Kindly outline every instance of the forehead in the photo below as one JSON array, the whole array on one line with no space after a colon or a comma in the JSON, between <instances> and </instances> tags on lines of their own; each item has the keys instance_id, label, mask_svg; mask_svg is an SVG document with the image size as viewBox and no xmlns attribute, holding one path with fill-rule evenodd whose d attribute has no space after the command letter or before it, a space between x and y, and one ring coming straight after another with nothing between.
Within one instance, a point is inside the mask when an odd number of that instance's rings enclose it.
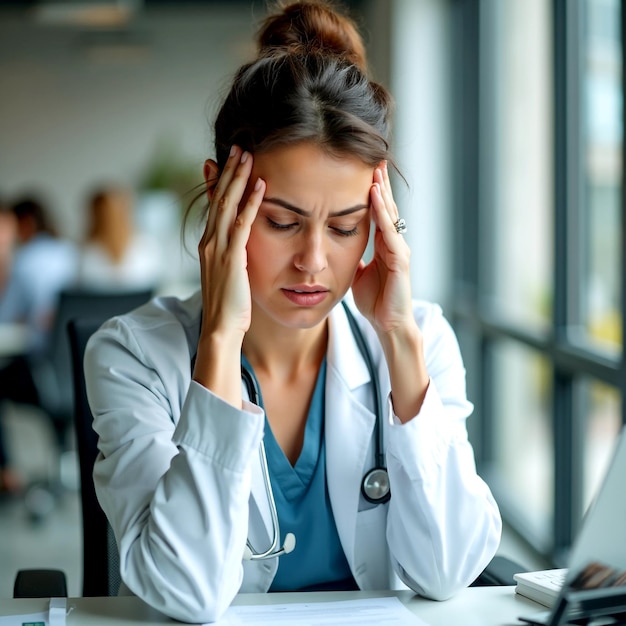
<instances>
[{"instance_id":1,"label":"forehead","mask_svg":"<svg viewBox=\"0 0 626 626\"><path fill-rule=\"evenodd\" d=\"M292 145L279 147L255 155L253 172L254 180L258 176L264 179L267 185L266 196L286 194L291 201L307 199L314 203L318 201L335 205L339 208L360 202L366 202L373 179L374 167L363 162L356 157L330 155L314 144L308 143L300 143Z\"/></svg>"}]
</instances>

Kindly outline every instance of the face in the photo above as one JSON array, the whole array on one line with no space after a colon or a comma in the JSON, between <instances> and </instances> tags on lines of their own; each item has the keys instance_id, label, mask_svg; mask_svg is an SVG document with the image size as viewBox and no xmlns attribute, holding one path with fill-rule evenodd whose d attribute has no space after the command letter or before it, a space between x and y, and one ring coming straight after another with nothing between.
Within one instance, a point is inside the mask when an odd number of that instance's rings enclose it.
<instances>
[{"instance_id":1,"label":"face","mask_svg":"<svg viewBox=\"0 0 626 626\"><path fill-rule=\"evenodd\" d=\"M351 285L357 267L367 245L370 225L370 190L373 180L374 168L354 158L334 158L312 144L302 143L255 155L251 181L260 177L266 181L266 192L252 228L247 248L249 277L255 315L265 316L284 326L295 328L311 328L324 320L332 308L339 302Z\"/></svg>"}]
</instances>

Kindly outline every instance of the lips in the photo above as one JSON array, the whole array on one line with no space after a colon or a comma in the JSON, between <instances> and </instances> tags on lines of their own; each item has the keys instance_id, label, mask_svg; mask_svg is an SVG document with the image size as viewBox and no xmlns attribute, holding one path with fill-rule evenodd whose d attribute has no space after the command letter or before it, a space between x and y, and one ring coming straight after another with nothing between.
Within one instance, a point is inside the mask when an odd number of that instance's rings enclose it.
<instances>
[{"instance_id":1,"label":"lips","mask_svg":"<svg viewBox=\"0 0 626 626\"><path fill-rule=\"evenodd\" d=\"M314 306L319 304L325 300L329 294L329 290L321 286L298 285L290 288L283 288L282 291L288 300L299 306Z\"/></svg>"}]
</instances>

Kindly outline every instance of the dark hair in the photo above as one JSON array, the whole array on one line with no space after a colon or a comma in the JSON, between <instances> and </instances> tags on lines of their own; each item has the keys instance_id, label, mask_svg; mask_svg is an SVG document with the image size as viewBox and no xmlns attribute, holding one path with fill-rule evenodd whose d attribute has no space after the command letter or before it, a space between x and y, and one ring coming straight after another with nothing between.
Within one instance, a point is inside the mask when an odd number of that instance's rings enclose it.
<instances>
[{"instance_id":1,"label":"dark hair","mask_svg":"<svg viewBox=\"0 0 626 626\"><path fill-rule=\"evenodd\" d=\"M277 49L294 50L304 45L310 52L316 50L341 56L367 74L367 61L363 42L354 22L350 18L335 11L329 2L320 0L313 0L306 2L280 2L276 4L277 12L266 17L262 23L257 35L259 56Z\"/></svg>"},{"instance_id":2,"label":"dark hair","mask_svg":"<svg viewBox=\"0 0 626 626\"><path fill-rule=\"evenodd\" d=\"M216 159L220 170L224 165L233 143L253 153L263 152L278 146L311 140L331 154L357 156L366 163L374 165L389 157L389 144L391 97L385 89L368 78L363 44L352 22L332 9L329 4L320 0L291 3L277 14L266 17L258 34L259 57L239 69L215 122Z\"/></svg>"},{"instance_id":3,"label":"dark hair","mask_svg":"<svg viewBox=\"0 0 626 626\"><path fill-rule=\"evenodd\" d=\"M354 23L323 0L305 0L289 3L263 21L257 36L258 57L238 70L216 118L214 130L216 158L219 170L223 169L233 143L254 154L264 152L279 146L311 141L333 156L352 156L373 167L385 159L395 167L390 151L390 120L393 103L389 92L382 86L369 79L363 43Z\"/></svg>"},{"instance_id":4,"label":"dark hair","mask_svg":"<svg viewBox=\"0 0 626 626\"><path fill-rule=\"evenodd\" d=\"M31 219L34 223L36 232L41 233L46 233L52 236L56 237L58 233L52 224L47 210L43 202L33 197L26 197L15 202L12 207L12 210L18 220Z\"/></svg>"}]
</instances>

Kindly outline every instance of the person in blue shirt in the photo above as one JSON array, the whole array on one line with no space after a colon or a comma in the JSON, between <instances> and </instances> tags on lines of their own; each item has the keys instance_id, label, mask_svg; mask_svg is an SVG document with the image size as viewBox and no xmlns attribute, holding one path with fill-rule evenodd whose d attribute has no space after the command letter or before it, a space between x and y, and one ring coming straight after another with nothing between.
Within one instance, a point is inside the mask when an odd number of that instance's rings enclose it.
<instances>
[{"instance_id":1,"label":"person in blue shirt","mask_svg":"<svg viewBox=\"0 0 626 626\"><path fill-rule=\"evenodd\" d=\"M6 401L38 405L39 399L36 385L33 379L33 363L45 354L59 295L62 289L71 285L75 279L77 258L76 249L73 243L58 236L52 224L46 205L35 197L28 196L19 199L12 204L10 209L14 217L15 239L10 259L7 264L0 290L0 324L24 324L26 342L20 352L0 361L0 431L3 426L3 414ZM20 490L21 481L12 465L10 451L5 437L0 433L0 464L0 491L15 492Z\"/></svg>"},{"instance_id":2,"label":"person in blue shirt","mask_svg":"<svg viewBox=\"0 0 626 626\"><path fill-rule=\"evenodd\" d=\"M12 261L10 272L3 290L0 294L0 322L23 323L28 326L30 338L28 352L40 352L45 350L47 340L52 324L59 294L63 288L70 286L75 282L77 267L77 250L74 243L59 236L52 224L48 210L42 201L34 197L25 197L18 200L11 207L17 221L17 244Z\"/></svg>"},{"instance_id":3,"label":"person in blue shirt","mask_svg":"<svg viewBox=\"0 0 626 626\"><path fill-rule=\"evenodd\" d=\"M238 592L407 588L432 599L444 600L473 581L496 553L502 528L498 508L487 485L478 477L465 423L472 409L465 392L465 372L455 335L436 304L415 299L411 294L410 251L389 178L392 98L385 88L369 79L363 45L353 22L324 2L317 0L291 3L266 18L258 34L258 56L238 70L215 121L215 158L205 161L206 225L199 244L201 288L187 300L162 297L104 324L89 341L85 357L86 386L100 449L93 472L97 495L115 533L120 555L121 592L135 594L162 612L182 621L207 622L220 619ZM371 238L374 252L369 262L362 257Z\"/></svg>"}]
</instances>

